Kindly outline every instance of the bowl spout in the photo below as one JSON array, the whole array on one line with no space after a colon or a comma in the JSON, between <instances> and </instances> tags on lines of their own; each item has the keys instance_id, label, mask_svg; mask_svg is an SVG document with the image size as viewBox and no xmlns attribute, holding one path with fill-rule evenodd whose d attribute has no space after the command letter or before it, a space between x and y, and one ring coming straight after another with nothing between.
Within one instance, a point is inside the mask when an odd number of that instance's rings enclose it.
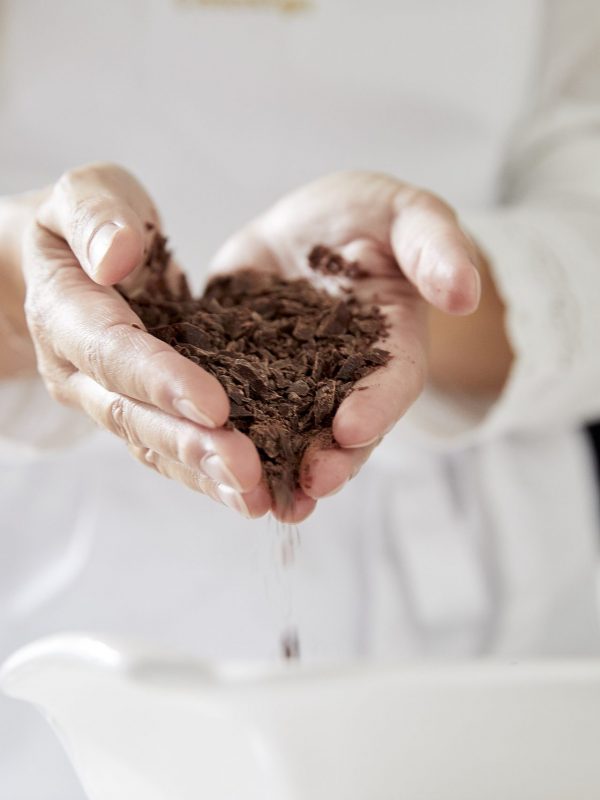
<instances>
[{"instance_id":1,"label":"bowl spout","mask_svg":"<svg viewBox=\"0 0 600 800\"><path fill-rule=\"evenodd\" d=\"M92 800L195 800L199 797L209 797L213 800L294 800L278 770L278 761L245 706L211 668L138 649L128 643L100 640L85 636L53 637L26 647L7 660L0 673L0 689L8 695L35 704L55 730Z\"/></svg>"}]
</instances>

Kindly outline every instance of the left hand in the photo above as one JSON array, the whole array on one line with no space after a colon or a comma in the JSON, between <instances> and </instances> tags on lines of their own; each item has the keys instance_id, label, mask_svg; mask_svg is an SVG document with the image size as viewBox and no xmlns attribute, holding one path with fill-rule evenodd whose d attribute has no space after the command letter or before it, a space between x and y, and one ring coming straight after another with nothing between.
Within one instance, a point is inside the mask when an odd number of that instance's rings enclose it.
<instances>
[{"instance_id":1,"label":"left hand","mask_svg":"<svg viewBox=\"0 0 600 800\"><path fill-rule=\"evenodd\" d=\"M478 309L481 287L478 266L482 256L460 226L454 210L435 195L381 174L353 172L329 175L290 194L233 237L221 249L212 263L212 272L232 271L248 266L276 272L290 278L315 279L306 257L315 244L325 244L351 261L357 260L370 276L355 282L353 288L361 301L379 304L389 323L389 338L379 344L394 355L388 365L359 382L369 390L353 393L342 403L333 421L333 436L341 448L307 452L301 473L304 481L295 506L284 518L295 523L310 514L318 499L339 491L358 471L382 437L392 428L421 393L427 373L427 303L448 314L467 315Z\"/></svg>"},{"instance_id":2,"label":"left hand","mask_svg":"<svg viewBox=\"0 0 600 800\"><path fill-rule=\"evenodd\" d=\"M124 442L133 456L145 466L202 493L250 518L264 515L270 507L270 495L261 482L262 472L258 452L249 438L238 431L224 428L229 415L229 400L218 379L145 330L143 323L113 286L118 283L132 291L152 284L152 269L146 262L160 224L157 209L145 188L126 170L114 164L91 164L68 171L38 201L21 233L17 271L21 273L25 291L24 315L36 353L37 369L50 394L58 401L81 410ZM165 280L178 283L178 268L172 261Z\"/></svg>"}]
</instances>

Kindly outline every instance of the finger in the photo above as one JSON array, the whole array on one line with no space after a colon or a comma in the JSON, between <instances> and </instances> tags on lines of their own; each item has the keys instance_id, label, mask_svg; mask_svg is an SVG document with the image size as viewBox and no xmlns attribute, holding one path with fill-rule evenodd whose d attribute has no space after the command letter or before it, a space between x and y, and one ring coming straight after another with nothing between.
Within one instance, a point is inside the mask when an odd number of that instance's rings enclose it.
<instances>
[{"instance_id":1,"label":"finger","mask_svg":"<svg viewBox=\"0 0 600 800\"><path fill-rule=\"evenodd\" d=\"M349 396L343 401L334 418L332 427L335 440L344 448L362 448L371 446L399 420L421 393L426 376L425 329L425 307L417 301L403 306L381 307L389 323L389 337L379 344L391 353L391 358L387 365L378 369L358 382Z\"/></svg>"},{"instance_id":2,"label":"finger","mask_svg":"<svg viewBox=\"0 0 600 800\"><path fill-rule=\"evenodd\" d=\"M74 373L65 383L63 397L66 402L84 409L98 424L135 446L143 446L172 461L176 461L190 469L240 492L250 491L260 483L262 475L261 463L255 447L250 439L237 430L209 430L165 413L156 408L107 390L82 373Z\"/></svg>"},{"instance_id":3,"label":"finger","mask_svg":"<svg viewBox=\"0 0 600 800\"><path fill-rule=\"evenodd\" d=\"M70 171L64 174L55 185L49 197L38 212L38 221L54 234L66 240L82 267L94 281L102 285L112 285L122 280L142 264L145 252L153 236L153 230L158 224L157 212L147 193L133 176L118 166L107 164L96 164Z\"/></svg>"},{"instance_id":4,"label":"finger","mask_svg":"<svg viewBox=\"0 0 600 800\"><path fill-rule=\"evenodd\" d=\"M224 424L229 414L229 401L223 388L216 378L160 340L144 331L140 320L123 299L113 290L93 284L78 267L73 255L67 252L54 236L38 227L28 246L26 254L26 269L32 275L36 290L28 300L28 316L30 324L44 341L51 340L54 353L109 390L160 408L166 412L208 427L218 427Z\"/></svg>"},{"instance_id":5,"label":"finger","mask_svg":"<svg viewBox=\"0 0 600 800\"><path fill-rule=\"evenodd\" d=\"M347 449L339 448L325 450L316 448L310 450L305 454L301 470L301 486L304 492L315 500L332 496L340 492L351 479L356 476L380 440L368 447Z\"/></svg>"},{"instance_id":6,"label":"finger","mask_svg":"<svg viewBox=\"0 0 600 800\"><path fill-rule=\"evenodd\" d=\"M297 524L305 520L314 510L316 506L316 502L313 498L308 496L302 489L296 489L293 496L292 500L284 505L276 503L272 510L273 516L281 522L288 524Z\"/></svg>"},{"instance_id":7,"label":"finger","mask_svg":"<svg viewBox=\"0 0 600 800\"><path fill-rule=\"evenodd\" d=\"M145 465L151 467L164 476L179 482L195 491L199 492L251 519L261 517L270 510L270 497L265 487L261 484L250 491L243 494L227 486L210 479L178 462L170 460L158 453L148 448L129 444L129 450L136 459Z\"/></svg>"},{"instance_id":8,"label":"finger","mask_svg":"<svg viewBox=\"0 0 600 800\"><path fill-rule=\"evenodd\" d=\"M461 227L452 209L433 195L413 189L399 192L395 202L395 212L391 229L391 241L394 254L403 271L428 302L446 313L463 314L472 313L478 306L481 290L481 284L476 264L476 249Z\"/></svg>"},{"instance_id":9,"label":"finger","mask_svg":"<svg viewBox=\"0 0 600 800\"><path fill-rule=\"evenodd\" d=\"M216 254L211 261L209 269L210 273L224 273L250 267L255 267L261 270L276 273L280 271L280 263L256 227L251 224L229 238Z\"/></svg>"}]
</instances>

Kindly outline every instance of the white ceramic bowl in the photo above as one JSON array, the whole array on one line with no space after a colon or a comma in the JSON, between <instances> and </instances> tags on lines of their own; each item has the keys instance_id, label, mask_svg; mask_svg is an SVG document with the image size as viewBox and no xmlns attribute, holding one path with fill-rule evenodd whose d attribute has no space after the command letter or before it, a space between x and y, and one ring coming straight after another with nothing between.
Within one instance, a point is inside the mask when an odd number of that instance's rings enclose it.
<instances>
[{"instance_id":1,"label":"white ceramic bowl","mask_svg":"<svg viewBox=\"0 0 600 800\"><path fill-rule=\"evenodd\" d=\"M231 666L200 663L113 640L73 634L40 641L21 650L6 663L0 676L1 689L14 697L28 700L42 709L60 737L92 800L598 800L600 795L600 663L526 664L475 663L466 665L356 666L326 669L296 665L266 666Z\"/></svg>"}]
</instances>

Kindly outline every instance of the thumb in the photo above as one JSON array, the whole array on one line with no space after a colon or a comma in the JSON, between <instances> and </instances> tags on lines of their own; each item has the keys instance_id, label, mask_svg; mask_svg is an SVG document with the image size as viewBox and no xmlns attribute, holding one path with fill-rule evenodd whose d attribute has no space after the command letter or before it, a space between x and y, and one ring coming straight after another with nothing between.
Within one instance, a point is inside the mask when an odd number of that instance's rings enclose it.
<instances>
[{"instance_id":1,"label":"thumb","mask_svg":"<svg viewBox=\"0 0 600 800\"><path fill-rule=\"evenodd\" d=\"M144 257L158 223L158 214L146 191L132 175L120 167L108 164L96 164L66 172L54 186L50 195L38 211L38 223L66 241L87 274L99 285L112 285L121 281L143 263Z\"/></svg>"},{"instance_id":2,"label":"thumb","mask_svg":"<svg viewBox=\"0 0 600 800\"><path fill-rule=\"evenodd\" d=\"M480 258L477 248L463 230L453 210L437 197L427 192L412 190L405 192L399 192L396 199L391 228L391 243L394 255L408 279L415 285L423 298L443 312L460 315L469 314L476 310L480 300L481 284L476 264Z\"/></svg>"}]
</instances>

